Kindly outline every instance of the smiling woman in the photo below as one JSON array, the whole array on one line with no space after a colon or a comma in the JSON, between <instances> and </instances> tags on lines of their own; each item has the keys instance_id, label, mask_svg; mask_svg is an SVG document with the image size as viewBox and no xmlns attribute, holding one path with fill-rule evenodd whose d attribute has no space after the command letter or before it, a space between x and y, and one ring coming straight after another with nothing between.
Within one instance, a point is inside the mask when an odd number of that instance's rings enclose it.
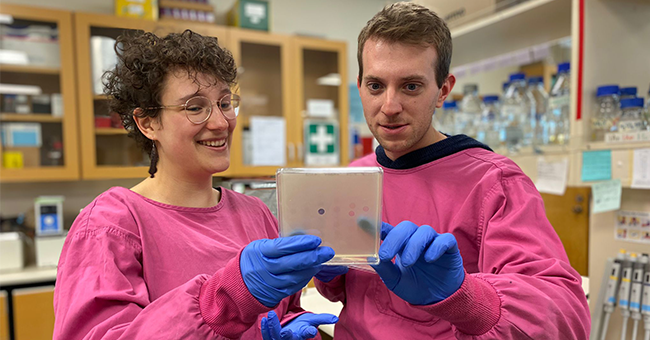
<instances>
[{"instance_id":1,"label":"smiling woman","mask_svg":"<svg viewBox=\"0 0 650 340\"><path fill-rule=\"evenodd\" d=\"M106 75L106 92L111 98L111 109L120 114L125 128L151 156L150 176L132 188L111 188L99 196L78 215L67 236L58 267L54 304L56 318L54 339L127 338L188 339L258 339L262 337L259 325L264 315L273 309L282 324L302 325L306 319L315 324L335 322L333 315L321 317L303 313L299 303L299 292L320 269L321 264L334 256L332 248L319 247L321 240L314 236L279 238L277 221L261 200L212 186L212 174L228 169L229 154L240 98L231 92L236 76L236 67L231 53L219 46L217 39L186 31L161 38L149 33L140 32L117 39L118 66Z\"/></svg>"}]
</instances>

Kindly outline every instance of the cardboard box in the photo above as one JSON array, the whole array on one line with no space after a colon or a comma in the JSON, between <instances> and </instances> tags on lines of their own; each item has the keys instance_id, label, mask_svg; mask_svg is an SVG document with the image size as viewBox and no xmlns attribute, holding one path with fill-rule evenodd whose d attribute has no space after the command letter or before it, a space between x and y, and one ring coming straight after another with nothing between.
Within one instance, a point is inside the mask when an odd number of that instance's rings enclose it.
<instances>
[{"instance_id":1,"label":"cardboard box","mask_svg":"<svg viewBox=\"0 0 650 340\"><path fill-rule=\"evenodd\" d=\"M41 127L41 123L15 123L3 123L1 131L2 143L4 147L40 147L42 144Z\"/></svg>"},{"instance_id":2,"label":"cardboard box","mask_svg":"<svg viewBox=\"0 0 650 340\"><path fill-rule=\"evenodd\" d=\"M495 12L497 6L497 0L418 0L416 2L430 9L446 22L449 28L456 27L470 22Z\"/></svg>"},{"instance_id":3,"label":"cardboard box","mask_svg":"<svg viewBox=\"0 0 650 340\"><path fill-rule=\"evenodd\" d=\"M3 147L3 167L7 168L40 167L40 147Z\"/></svg>"},{"instance_id":4,"label":"cardboard box","mask_svg":"<svg viewBox=\"0 0 650 340\"><path fill-rule=\"evenodd\" d=\"M58 263L61 252L65 241L66 235L61 235L59 236L39 236L35 237L35 244L36 262L38 267L56 267Z\"/></svg>"},{"instance_id":5,"label":"cardboard box","mask_svg":"<svg viewBox=\"0 0 650 340\"><path fill-rule=\"evenodd\" d=\"M14 270L24 268L24 246L22 236L22 234L17 232L4 232L0 234L0 270Z\"/></svg>"},{"instance_id":6,"label":"cardboard box","mask_svg":"<svg viewBox=\"0 0 650 340\"><path fill-rule=\"evenodd\" d=\"M230 11L228 13L228 23L230 26L267 31L269 31L269 20L270 16L269 11L269 5L267 1L257 0L237 0Z\"/></svg>"},{"instance_id":7,"label":"cardboard box","mask_svg":"<svg viewBox=\"0 0 650 340\"><path fill-rule=\"evenodd\" d=\"M157 0L115 0L115 12L116 16L143 19L154 20L158 20L159 9Z\"/></svg>"}]
</instances>

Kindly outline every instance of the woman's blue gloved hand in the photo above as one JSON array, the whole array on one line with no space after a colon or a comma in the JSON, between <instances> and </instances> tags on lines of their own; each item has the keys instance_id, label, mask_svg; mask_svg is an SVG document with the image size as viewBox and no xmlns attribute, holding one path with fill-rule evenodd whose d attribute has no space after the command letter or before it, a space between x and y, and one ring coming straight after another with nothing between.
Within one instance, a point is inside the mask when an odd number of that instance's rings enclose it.
<instances>
[{"instance_id":1,"label":"woman's blue gloved hand","mask_svg":"<svg viewBox=\"0 0 650 340\"><path fill-rule=\"evenodd\" d=\"M290 321L288 325L281 327L277 314L273 311L269 311L268 317L263 318L261 322L261 331L264 340L303 340L315 337L318 332L317 327L322 324L330 324L335 323L339 320L335 315L329 314L318 314L308 313L302 314Z\"/></svg>"},{"instance_id":2,"label":"woman's blue gloved hand","mask_svg":"<svg viewBox=\"0 0 650 340\"><path fill-rule=\"evenodd\" d=\"M329 282L338 276L348 273L348 266L323 265L321 270L316 274L315 273L315 278L323 282Z\"/></svg>"},{"instance_id":3,"label":"woman's blue gloved hand","mask_svg":"<svg viewBox=\"0 0 650 340\"><path fill-rule=\"evenodd\" d=\"M380 276L387 287L402 299L414 305L429 305L443 300L450 296L459 289L465 277L465 273L462 260L455 237L450 233L439 234L430 226L424 225L419 227L410 221L403 221L395 227L383 222L381 235L383 242L379 250L380 264L372 266ZM391 261L395 257L395 264Z\"/></svg>"},{"instance_id":4,"label":"woman's blue gloved hand","mask_svg":"<svg viewBox=\"0 0 650 340\"><path fill-rule=\"evenodd\" d=\"M263 239L254 241L245 247L241 254L240 261L240 268L243 280L249 291L259 302L268 307L274 307L284 298L297 292L305 286L317 272L321 270L322 264L334 257L334 250L329 247L319 247L322 239L311 235L302 235L298 236L286 237L274 239Z\"/></svg>"}]
</instances>

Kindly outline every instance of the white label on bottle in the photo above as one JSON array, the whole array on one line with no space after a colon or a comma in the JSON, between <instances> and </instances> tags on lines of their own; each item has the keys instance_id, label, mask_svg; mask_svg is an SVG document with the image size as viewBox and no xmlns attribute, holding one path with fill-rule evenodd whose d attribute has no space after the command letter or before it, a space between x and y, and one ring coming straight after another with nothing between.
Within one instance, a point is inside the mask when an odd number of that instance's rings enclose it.
<instances>
[{"instance_id":1,"label":"white label on bottle","mask_svg":"<svg viewBox=\"0 0 650 340\"><path fill-rule=\"evenodd\" d=\"M628 121L619 121L618 131L623 132L630 132L639 131L643 130L644 126L642 125L644 125L642 120L630 120Z\"/></svg>"}]
</instances>

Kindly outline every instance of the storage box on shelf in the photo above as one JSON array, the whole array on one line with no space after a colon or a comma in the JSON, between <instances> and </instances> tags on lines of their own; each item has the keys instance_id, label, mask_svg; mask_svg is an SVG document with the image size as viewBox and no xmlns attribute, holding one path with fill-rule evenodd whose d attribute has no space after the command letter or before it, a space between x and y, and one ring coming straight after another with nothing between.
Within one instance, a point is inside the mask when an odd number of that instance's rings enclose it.
<instances>
[{"instance_id":1,"label":"storage box on shelf","mask_svg":"<svg viewBox=\"0 0 650 340\"><path fill-rule=\"evenodd\" d=\"M65 11L44 9L4 3L0 9L1 14L11 16L15 25L28 27L19 29L11 28L15 34L32 28L56 34L57 40L48 36L41 41L32 42L28 39L18 40L13 44L3 40L2 48L16 50L15 54L24 56L17 61L24 64L0 64L0 78L4 84L28 85L42 94L23 95L26 101L18 106L11 106L11 94L3 94L3 109L0 118L2 125L21 123L39 124L40 132L40 144L34 146L5 144L2 148L4 162L0 182L22 182L75 180L79 178L77 129L76 92L73 53L72 13ZM37 149L36 156L24 150L11 150L12 147L32 147ZM56 54L38 52L51 50ZM2 30L9 30L8 26L4 26ZM4 85L5 91L12 92Z\"/></svg>"}]
</instances>

